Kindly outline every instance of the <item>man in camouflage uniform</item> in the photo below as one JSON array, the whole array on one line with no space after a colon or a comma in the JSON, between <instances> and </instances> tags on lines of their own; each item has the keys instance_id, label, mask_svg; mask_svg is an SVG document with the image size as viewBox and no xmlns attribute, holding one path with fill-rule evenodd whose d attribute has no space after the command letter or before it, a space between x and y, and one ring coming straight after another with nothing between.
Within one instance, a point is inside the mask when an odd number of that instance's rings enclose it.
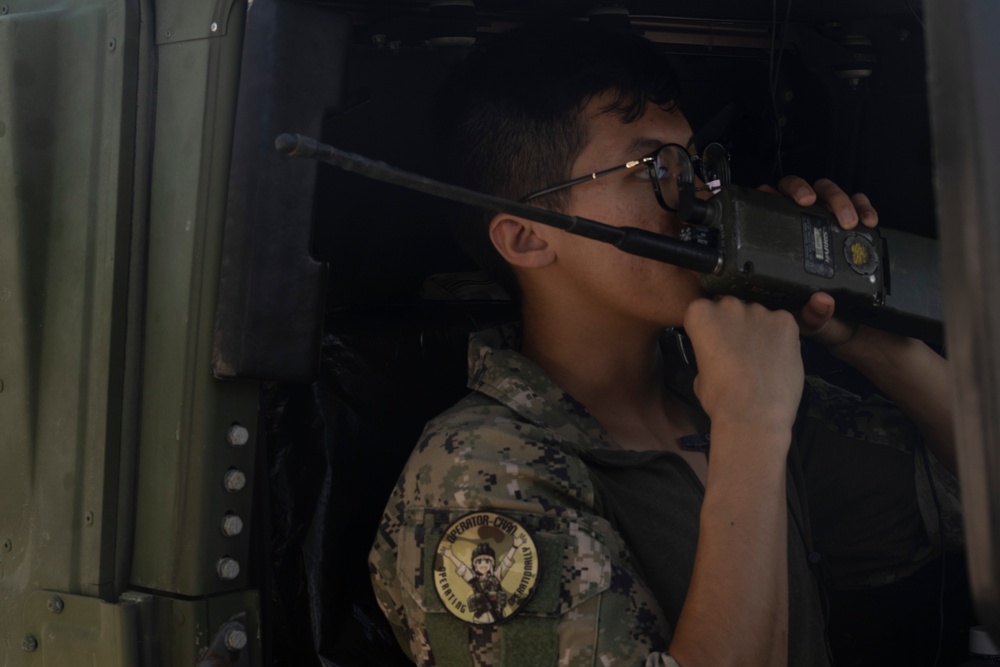
<instances>
[{"instance_id":1,"label":"man in camouflage uniform","mask_svg":"<svg viewBox=\"0 0 1000 667\"><path fill-rule=\"evenodd\" d=\"M420 665L829 665L817 577L845 587L887 583L915 571L960 534L953 462L945 362L921 343L838 321L829 295L815 294L797 318L730 298L705 300L695 274L501 213L469 227L468 246L521 297L522 324L473 336L469 350L469 397L429 423L389 501L370 556L375 592L403 647ZM692 131L675 105L676 81L664 58L642 39L575 26L556 31L525 30L508 37L456 75L441 106L452 116L448 158L465 185L516 200L544 190L532 203L567 213L674 236L680 224L669 209L676 191L675 175L648 168L638 159L669 143L691 148ZM486 510L515 522L536 544L540 575L532 595L500 624L471 623L453 614L433 583L443 569L442 540L465 515ZM798 335L810 335L865 374L900 407L880 400L866 402L814 379L804 381ZM876 215L864 195L849 197L831 182L785 178L778 188L804 206L823 199L844 227L876 224ZM576 178L573 187L549 187Z\"/></svg>"}]
</instances>

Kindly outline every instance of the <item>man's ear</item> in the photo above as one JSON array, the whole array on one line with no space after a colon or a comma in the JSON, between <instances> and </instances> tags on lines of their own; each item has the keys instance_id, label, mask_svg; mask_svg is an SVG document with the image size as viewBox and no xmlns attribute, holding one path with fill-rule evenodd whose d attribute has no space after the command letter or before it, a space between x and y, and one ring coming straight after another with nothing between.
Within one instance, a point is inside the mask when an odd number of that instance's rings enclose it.
<instances>
[{"instance_id":1,"label":"man's ear","mask_svg":"<svg viewBox=\"0 0 1000 667\"><path fill-rule=\"evenodd\" d=\"M551 264L555 258L554 248L549 239L549 228L527 219L500 213L490 221L489 230L491 241L504 259L513 266L527 268L540 268Z\"/></svg>"}]
</instances>

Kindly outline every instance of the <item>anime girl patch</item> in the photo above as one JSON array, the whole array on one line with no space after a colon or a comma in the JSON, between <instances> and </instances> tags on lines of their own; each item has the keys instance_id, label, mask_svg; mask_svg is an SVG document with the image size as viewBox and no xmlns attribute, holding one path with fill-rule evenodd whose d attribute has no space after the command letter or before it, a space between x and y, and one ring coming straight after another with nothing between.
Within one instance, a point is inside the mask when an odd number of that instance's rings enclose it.
<instances>
[{"instance_id":1,"label":"anime girl patch","mask_svg":"<svg viewBox=\"0 0 1000 667\"><path fill-rule=\"evenodd\" d=\"M438 544L434 567L435 586L440 598L450 613L464 621L479 625L499 623L516 614L528 600L537 586L539 570L538 551L529 533L516 521L495 512L477 512L462 517L449 526Z\"/></svg>"}]
</instances>

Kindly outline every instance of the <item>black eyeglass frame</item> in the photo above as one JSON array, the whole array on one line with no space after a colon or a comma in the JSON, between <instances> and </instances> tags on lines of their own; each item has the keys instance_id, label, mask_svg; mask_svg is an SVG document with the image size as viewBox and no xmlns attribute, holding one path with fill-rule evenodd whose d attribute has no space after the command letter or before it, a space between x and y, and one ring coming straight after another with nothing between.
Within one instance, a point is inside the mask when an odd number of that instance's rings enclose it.
<instances>
[{"instance_id":1,"label":"black eyeglass frame","mask_svg":"<svg viewBox=\"0 0 1000 667\"><path fill-rule=\"evenodd\" d=\"M651 172L655 171L657 158L665 148L679 148L678 154L685 157L681 162L681 173L676 175L679 194L685 185L692 186L692 192L707 191L717 192L721 187L729 182L729 174L728 155L723 146L717 143L708 144L701 156L689 154L687 148L675 143L666 143L641 158L562 182L532 193L520 199L522 204L554 192L596 179L611 173L644 165ZM710 154L717 155L712 166L717 168L719 156L724 159L720 175L712 180L712 184L700 187L693 187L695 173L704 180L707 159L702 157ZM652 172L650 180L659 205L668 212L676 213L677 209L672 207L665 202L660 187L660 179Z\"/></svg>"}]
</instances>

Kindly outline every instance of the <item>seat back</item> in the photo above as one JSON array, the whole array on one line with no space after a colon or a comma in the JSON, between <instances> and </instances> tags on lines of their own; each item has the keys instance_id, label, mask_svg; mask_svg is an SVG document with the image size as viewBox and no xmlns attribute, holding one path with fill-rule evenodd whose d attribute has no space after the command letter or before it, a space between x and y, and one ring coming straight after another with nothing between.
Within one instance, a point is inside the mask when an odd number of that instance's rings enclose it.
<instances>
[{"instance_id":1,"label":"seat back","mask_svg":"<svg viewBox=\"0 0 1000 667\"><path fill-rule=\"evenodd\" d=\"M276 664L309 664L319 658L321 664L382 667L407 664L374 600L366 558L384 507L399 474L426 421L465 395L468 333L515 319L517 309L509 302L467 301L419 301L405 304L354 306L336 311L326 320L320 377L311 384L272 384L265 389L262 407L270 479L273 591L270 601Z\"/></svg>"}]
</instances>

